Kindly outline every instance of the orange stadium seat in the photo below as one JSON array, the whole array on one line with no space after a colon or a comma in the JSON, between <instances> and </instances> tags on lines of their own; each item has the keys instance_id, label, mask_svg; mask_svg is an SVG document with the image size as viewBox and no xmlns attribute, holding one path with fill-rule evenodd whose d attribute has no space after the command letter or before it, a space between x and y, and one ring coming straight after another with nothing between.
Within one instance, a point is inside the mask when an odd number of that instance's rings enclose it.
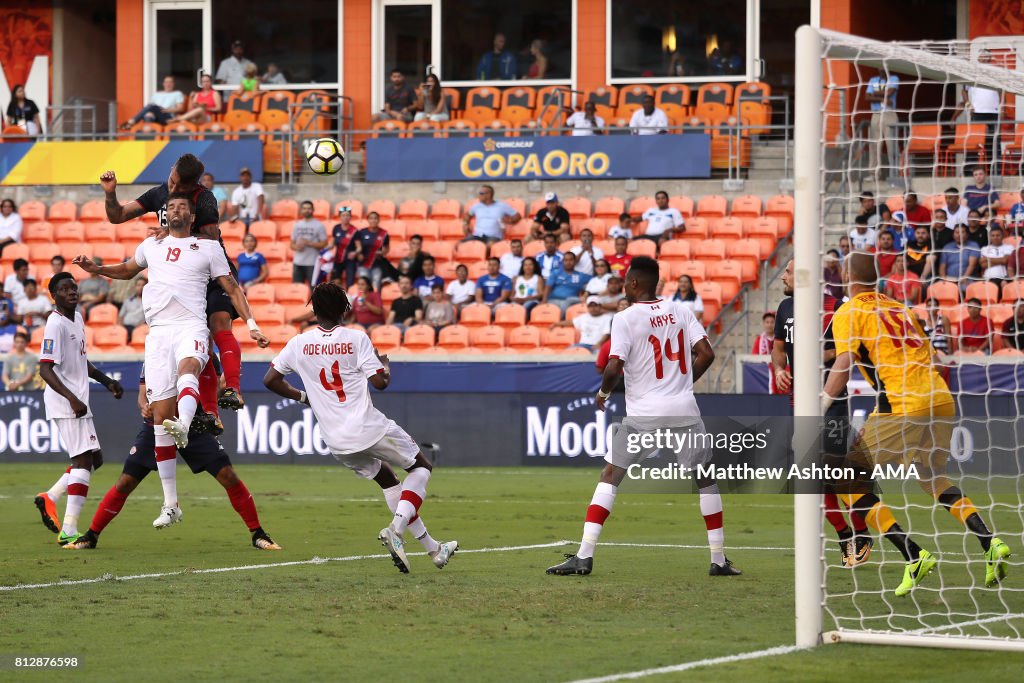
<instances>
[{"instance_id":1,"label":"orange stadium seat","mask_svg":"<svg viewBox=\"0 0 1024 683\"><path fill-rule=\"evenodd\" d=\"M437 346L452 351L461 351L466 349L469 345L469 329L462 325L450 325L441 329L439 333Z\"/></svg>"},{"instance_id":2,"label":"orange stadium seat","mask_svg":"<svg viewBox=\"0 0 1024 683\"><path fill-rule=\"evenodd\" d=\"M226 242L238 242L240 243L245 234L245 224L240 221L224 221L219 226L221 238Z\"/></svg>"},{"instance_id":3,"label":"orange stadium seat","mask_svg":"<svg viewBox=\"0 0 1024 683\"><path fill-rule=\"evenodd\" d=\"M721 240L709 239L696 242L693 246L693 255L696 260L711 262L724 260L726 254L725 245Z\"/></svg>"},{"instance_id":4,"label":"orange stadium seat","mask_svg":"<svg viewBox=\"0 0 1024 683\"><path fill-rule=\"evenodd\" d=\"M935 280L927 289L927 299L937 299L942 306L957 305L960 300L960 292L959 288L955 283L944 280Z\"/></svg>"},{"instance_id":5,"label":"orange stadium seat","mask_svg":"<svg viewBox=\"0 0 1024 683\"><path fill-rule=\"evenodd\" d=\"M732 104L733 92L733 86L727 83L708 83L699 87L697 94L697 107L710 103L721 105L728 107Z\"/></svg>"},{"instance_id":6,"label":"orange stadium seat","mask_svg":"<svg viewBox=\"0 0 1024 683\"><path fill-rule=\"evenodd\" d=\"M101 242L92 244L92 248L93 256L101 258L105 264L115 264L123 262L129 254L127 249L131 248L133 256L135 245L127 245L119 243L105 243Z\"/></svg>"},{"instance_id":7,"label":"orange stadium seat","mask_svg":"<svg viewBox=\"0 0 1024 683\"><path fill-rule=\"evenodd\" d=\"M1001 329L1004 322L1014 315L1014 306L1010 304L1001 303L988 306L985 310L985 314L991 321L993 325Z\"/></svg>"},{"instance_id":8,"label":"orange stadium seat","mask_svg":"<svg viewBox=\"0 0 1024 683\"><path fill-rule=\"evenodd\" d=\"M328 221L331 217L331 205L329 201L320 198L311 200L314 208L313 213L314 217L322 221Z\"/></svg>"},{"instance_id":9,"label":"orange stadium seat","mask_svg":"<svg viewBox=\"0 0 1024 683\"><path fill-rule=\"evenodd\" d=\"M412 138L421 138L438 137L440 126L439 122L424 119L419 121L414 121L408 124L407 129L407 137Z\"/></svg>"},{"instance_id":10,"label":"orange stadium seat","mask_svg":"<svg viewBox=\"0 0 1024 683\"><path fill-rule=\"evenodd\" d=\"M761 246L756 240L746 239L738 239L727 246L727 255L730 261L740 264L742 271L742 282L747 283L757 283L761 265Z\"/></svg>"},{"instance_id":11,"label":"orange stadium seat","mask_svg":"<svg viewBox=\"0 0 1024 683\"><path fill-rule=\"evenodd\" d=\"M446 138L453 137L480 137L482 133L478 130L477 126L493 119L493 116L487 116L481 124L472 119L461 119L445 121L442 125L442 130L440 137Z\"/></svg>"},{"instance_id":12,"label":"orange stadium seat","mask_svg":"<svg viewBox=\"0 0 1024 683\"><path fill-rule=\"evenodd\" d=\"M676 280L683 275L687 275L695 284L701 282L707 281L707 265L703 262L695 261L691 261L671 262L671 278Z\"/></svg>"},{"instance_id":13,"label":"orange stadium seat","mask_svg":"<svg viewBox=\"0 0 1024 683\"><path fill-rule=\"evenodd\" d=\"M54 228L52 224L46 221L39 221L26 224L22 233L22 242L29 244L37 243L46 244L51 244L54 240Z\"/></svg>"},{"instance_id":14,"label":"orange stadium seat","mask_svg":"<svg viewBox=\"0 0 1024 683\"><path fill-rule=\"evenodd\" d=\"M84 223L107 221L107 217L105 207L105 202L101 200L89 200L82 204L80 211L78 220Z\"/></svg>"},{"instance_id":15,"label":"orange stadium seat","mask_svg":"<svg viewBox=\"0 0 1024 683\"><path fill-rule=\"evenodd\" d=\"M675 262L688 261L691 257L691 242L684 240L676 240L672 239L664 243L661 247L659 261L666 262Z\"/></svg>"},{"instance_id":16,"label":"orange stadium seat","mask_svg":"<svg viewBox=\"0 0 1024 683\"><path fill-rule=\"evenodd\" d=\"M58 242L78 242L87 241L87 234L85 225L77 221L73 221L65 223L59 224L54 228L54 239ZM141 242L144 238L137 240Z\"/></svg>"},{"instance_id":17,"label":"orange stadium seat","mask_svg":"<svg viewBox=\"0 0 1024 683\"><path fill-rule=\"evenodd\" d=\"M269 220L294 220L298 218L299 214L299 203L293 199L281 199L274 202L270 207L268 213Z\"/></svg>"},{"instance_id":18,"label":"orange stadium seat","mask_svg":"<svg viewBox=\"0 0 1024 683\"><path fill-rule=\"evenodd\" d=\"M198 128L198 133L196 137L197 140L204 140L207 134L227 140L238 140L237 136L230 134L234 131L230 125L220 121L211 121L201 124Z\"/></svg>"},{"instance_id":19,"label":"orange stadium seat","mask_svg":"<svg viewBox=\"0 0 1024 683\"><path fill-rule=\"evenodd\" d=\"M546 328L562 319L562 311L557 305L541 303L534 307L530 312L529 325L537 327Z\"/></svg>"},{"instance_id":20,"label":"orange stadium seat","mask_svg":"<svg viewBox=\"0 0 1024 683\"><path fill-rule=\"evenodd\" d=\"M390 200L377 200L370 203L367 208L367 213L376 212L379 216L381 220L393 220L396 216L396 208L394 202Z\"/></svg>"},{"instance_id":21,"label":"orange stadium seat","mask_svg":"<svg viewBox=\"0 0 1024 683\"><path fill-rule=\"evenodd\" d=\"M29 259L30 263L43 263L48 265L49 261L54 254L54 243L28 243L29 251Z\"/></svg>"},{"instance_id":22,"label":"orange stadium seat","mask_svg":"<svg viewBox=\"0 0 1024 683\"><path fill-rule=\"evenodd\" d=\"M470 344L475 348L491 352L504 350L505 344L505 332L501 327L490 325L470 329Z\"/></svg>"},{"instance_id":23,"label":"orange stadium seat","mask_svg":"<svg viewBox=\"0 0 1024 683\"><path fill-rule=\"evenodd\" d=\"M491 320L491 308L483 304L474 304L466 305L461 311L459 317L459 324L469 328L486 326L490 324Z\"/></svg>"},{"instance_id":24,"label":"orange stadium seat","mask_svg":"<svg viewBox=\"0 0 1024 683\"><path fill-rule=\"evenodd\" d=\"M437 240L442 239L440 226L438 221L427 219L428 220L416 222L415 226L410 226L407 232L410 236L414 234L419 234L425 240ZM461 227L461 221L459 223Z\"/></svg>"},{"instance_id":25,"label":"orange stadium seat","mask_svg":"<svg viewBox=\"0 0 1024 683\"><path fill-rule=\"evenodd\" d=\"M560 350L565 349L577 342L578 332L574 327L558 327L551 329L541 330L541 343L544 348L551 350Z\"/></svg>"},{"instance_id":26,"label":"orange stadium seat","mask_svg":"<svg viewBox=\"0 0 1024 683\"><path fill-rule=\"evenodd\" d=\"M645 239L643 240L634 240L630 242L627 247L627 253L633 256L646 256L652 258L656 258L657 248L654 242Z\"/></svg>"},{"instance_id":27,"label":"orange stadium seat","mask_svg":"<svg viewBox=\"0 0 1024 683\"><path fill-rule=\"evenodd\" d=\"M407 237L408 233L407 229L407 225L405 221L396 219L381 219L380 224L381 228L387 232L391 241L404 241Z\"/></svg>"},{"instance_id":28,"label":"orange stadium seat","mask_svg":"<svg viewBox=\"0 0 1024 683\"><path fill-rule=\"evenodd\" d=\"M126 351L123 347L127 346L128 339L127 330L123 326L115 324L97 329L92 340L92 345L99 351L104 353L119 352ZM134 352L129 347L126 352Z\"/></svg>"},{"instance_id":29,"label":"orange stadium seat","mask_svg":"<svg viewBox=\"0 0 1024 683\"><path fill-rule=\"evenodd\" d=\"M402 121L394 120L386 120L375 122L372 127L373 132L371 137L376 138L380 137L397 136L401 135L407 128L406 124Z\"/></svg>"},{"instance_id":30,"label":"orange stadium seat","mask_svg":"<svg viewBox=\"0 0 1024 683\"><path fill-rule=\"evenodd\" d=\"M75 221L77 217L77 207L74 202L67 200L60 200L49 206L48 219L50 222L55 224L63 222Z\"/></svg>"},{"instance_id":31,"label":"orange stadium seat","mask_svg":"<svg viewBox=\"0 0 1024 683\"><path fill-rule=\"evenodd\" d=\"M412 326L405 330L403 345L407 350L418 351L435 347L435 329L428 325L419 324Z\"/></svg>"},{"instance_id":32,"label":"orange stadium seat","mask_svg":"<svg viewBox=\"0 0 1024 683\"><path fill-rule=\"evenodd\" d=\"M780 234L779 238L789 234L793 228L794 212L794 198L790 195L777 195L768 200L765 210L765 216L772 217L778 221Z\"/></svg>"},{"instance_id":33,"label":"orange stadium seat","mask_svg":"<svg viewBox=\"0 0 1024 683\"><path fill-rule=\"evenodd\" d=\"M733 200L730 215L741 218L748 217L756 218L762 216L762 202L761 198L755 195L744 195Z\"/></svg>"},{"instance_id":34,"label":"orange stadium seat","mask_svg":"<svg viewBox=\"0 0 1024 683\"><path fill-rule=\"evenodd\" d=\"M515 303L512 303L496 308L494 314L494 325L507 330L526 325L526 310L522 305Z\"/></svg>"},{"instance_id":35,"label":"orange stadium seat","mask_svg":"<svg viewBox=\"0 0 1024 683\"><path fill-rule=\"evenodd\" d=\"M267 282L271 284L286 284L291 283L292 277L292 264L281 262L283 263L268 264L268 275Z\"/></svg>"},{"instance_id":36,"label":"orange stadium seat","mask_svg":"<svg viewBox=\"0 0 1024 683\"><path fill-rule=\"evenodd\" d=\"M567 210L570 215L571 220L575 221L587 219L591 217L592 207L590 200L582 197L572 197L563 201L563 207Z\"/></svg>"},{"instance_id":37,"label":"orange stadium seat","mask_svg":"<svg viewBox=\"0 0 1024 683\"><path fill-rule=\"evenodd\" d=\"M106 303L99 304L90 309L88 313L88 323L93 326L108 325L112 325L117 323L119 309L113 304Z\"/></svg>"},{"instance_id":38,"label":"orange stadium seat","mask_svg":"<svg viewBox=\"0 0 1024 683\"><path fill-rule=\"evenodd\" d=\"M300 303L304 304L310 299L310 288L308 284L300 283L295 283L284 285L276 285L276 297L275 301L278 303L287 304L291 303L296 304Z\"/></svg>"},{"instance_id":39,"label":"orange stadium seat","mask_svg":"<svg viewBox=\"0 0 1024 683\"><path fill-rule=\"evenodd\" d=\"M46 220L46 206L43 202L36 200L31 200L23 203L18 207L18 212L25 224L32 222Z\"/></svg>"},{"instance_id":40,"label":"orange stadium seat","mask_svg":"<svg viewBox=\"0 0 1024 683\"><path fill-rule=\"evenodd\" d=\"M617 224L620 215L625 212L625 203L621 198L615 197L603 197L596 202L593 214L594 218L603 219Z\"/></svg>"},{"instance_id":41,"label":"orange stadium seat","mask_svg":"<svg viewBox=\"0 0 1024 683\"><path fill-rule=\"evenodd\" d=\"M619 101L615 111L615 116L629 119L636 110L642 107L643 98L649 95L654 97L654 89L647 85L631 85L620 88L619 93Z\"/></svg>"},{"instance_id":42,"label":"orange stadium seat","mask_svg":"<svg viewBox=\"0 0 1024 683\"><path fill-rule=\"evenodd\" d=\"M285 306L275 303L255 305L251 306L254 319L262 326L277 325L286 323Z\"/></svg>"},{"instance_id":43,"label":"orange stadium seat","mask_svg":"<svg viewBox=\"0 0 1024 683\"><path fill-rule=\"evenodd\" d=\"M694 214L694 202L692 198L683 195L671 196L669 200L669 205L671 208L675 208L687 219L691 218Z\"/></svg>"},{"instance_id":44,"label":"orange stadium seat","mask_svg":"<svg viewBox=\"0 0 1024 683\"><path fill-rule=\"evenodd\" d=\"M197 139L198 127L194 124L187 122L177 122L166 124L165 131L170 139Z\"/></svg>"},{"instance_id":45,"label":"orange stadium seat","mask_svg":"<svg viewBox=\"0 0 1024 683\"><path fill-rule=\"evenodd\" d=\"M722 287L718 282L707 281L705 282L695 283L695 288L704 303L705 309L705 325L718 315L724 303Z\"/></svg>"},{"instance_id":46,"label":"orange stadium seat","mask_svg":"<svg viewBox=\"0 0 1024 683\"><path fill-rule=\"evenodd\" d=\"M148 325L143 324L133 328L129 342L129 343L132 348L137 351L144 350L145 343L145 339L148 334Z\"/></svg>"},{"instance_id":47,"label":"orange stadium seat","mask_svg":"<svg viewBox=\"0 0 1024 683\"><path fill-rule=\"evenodd\" d=\"M1006 303L1011 303L1024 298L1024 280L1014 280L1004 283L1002 290L1001 302Z\"/></svg>"},{"instance_id":48,"label":"orange stadium seat","mask_svg":"<svg viewBox=\"0 0 1024 683\"><path fill-rule=\"evenodd\" d=\"M729 216L725 217L711 219L709 222L712 238L729 241L734 241L743 238L744 228L742 220L736 217Z\"/></svg>"},{"instance_id":49,"label":"orange stadium seat","mask_svg":"<svg viewBox=\"0 0 1024 683\"><path fill-rule=\"evenodd\" d=\"M510 137L519 137L518 127L512 120L505 118L499 118L490 121L481 127L481 133L487 136Z\"/></svg>"},{"instance_id":50,"label":"orange stadium seat","mask_svg":"<svg viewBox=\"0 0 1024 683\"><path fill-rule=\"evenodd\" d=\"M698 201L696 211L696 216L712 218L723 217L728 214L728 203L725 197L718 195L709 195L703 197Z\"/></svg>"},{"instance_id":51,"label":"orange stadium seat","mask_svg":"<svg viewBox=\"0 0 1024 683\"><path fill-rule=\"evenodd\" d=\"M943 152L943 158L939 169L941 175L947 175L953 172L954 163L956 155L976 155L979 161L983 161L986 157L986 124L956 124L955 129L954 140Z\"/></svg>"},{"instance_id":52,"label":"orange stadium seat","mask_svg":"<svg viewBox=\"0 0 1024 683\"><path fill-rule=\"evenodd\" d=\"M417 199L410 199L402 202L397 212L397 219L419 219L423 220L427 219L429 209L429 205L426 201Z\"/></svg>"},{"instance_id":53,"label":"orange stadium seat","mask_svg":"<svg viewBox=\"0 0 1024 683\"><path fill-rule=\"evenodd\" d=\"M423 250L432 255L437 263L447 262L454 260L454 243L450 242L433 242L428 246L425 242Z\"/></svg>"},{"instance_id":54,"label":"orange stadium seat","mask_svg":"<svg viewBox=\"0 0 1024 683\"><path fill-rule=\"evenodd\" d=\"M596 114L602 118L609 119L615 117L615 110L618 104L619 92L615 86L600 86L589 93L586 100L594 103Z\"/></svg>"},{"instance_id":55,"label":"orange stadium seat","mask_svg":"<svg viewBox=\"0 0 1024 683\"><path fill-rule=\"evenodd\" d=\"M116 226L117 237L119 241L131 244L138 244L145 240L148 236L148 228L144 222L136 220L120 224Z\"/></svg>"},{"instance_id":56,"label":"orange stadium seat","mask_svg":"<svg viewBox=\"0 0 1024 683\"><path fill-rule=\"evenodd\" d=\"M370 331L370 339L379 352L387 352L395 350L401 346L402 338L402 332L396 325L381 325L374 328Z\"/></svg>"},{"instance_id":57,"label":"orange stadium seat","mask_svg":"<svg viewBox=\"0 0 1024 683\"><path fill-rule=\"evenodd\" d=\"M348 208L352 214L352 219L355 221L360 221L364 219L365 215L364 205L361 201L354 199L341 200L335 204L334 216L338 216L342 208Z\"/></svg>"},{"instance_id":58,"label":"orange stadium seat","mask_svg":"<svg viewBox=\"0 0 1024 683\"><path fill-rule=\"evenodd\" d=\"M541 330L537 328L523 325L518 327L513 328L508 331L508 348L521 352L540 351Z\"/></svg>"},{"instance_id":59,"label":"orange stadium seat","mask_svg":"<svg viewBox=\"0 0 1024 683\"><path fill-rule=\"evenodd\" d=\"M166 138L163 134L164 128L162 125L154 122L140 121L129 128L128 134L132 140L161 140Z\"/></svg>"},{"instance_id":60,"label":"orange stadium seat","mask_svg":"<svg viewBox=\"0 0 1024 683\"><path fill-rule=\"evenodd\" d=\"M570 321L581 315L587 314L587 306L583 303L577 303L579 304L574 304L568 307L565 313L565 320Z\"/></svg>"},{"instance_id":61,"label":"orange stadium seat","mask_svg":"<svg viewBox=\"0 0 1024 683\"><path fill-rule=\"evenodd\" d=\"M465 237L464 223L460 220L452 219L446 219L442 220L434 221L437 231L436 238L447 241L459 241Z\"/></svg>"},{"instance_id":62,"label":"orange stadium seat","mask_svg":"<svg viewBox=\"0 0 1024 683\"><path fill-rule=\"evenodd\" d=\"M246 296L250 304L270 304L275 303L277 290L280 285L276 286L268 283L260 283L249 287L246 291Z\"/></svg>"},{"instance_id":63,"label":"orange stadium seat","mask_svg":"<svg viewBox=\"0 0 1024 683\"><path fill-rule=\"evenodd\" d=\"M242 111L251 113L255 115L260 109L261 97L261 93L257 92L245 92L241 93L232 93L228 98L226 104L226 110L229 114L232 111Z\"/></svg>"},{"instance_id":64,"label":"orange stadium seat","mask_svg":"<svg viewBox=\"0 0 1024 683\"><path fill-rule=\"evenodd\" d=\"M443 87L442 90L443 94L447 101L448 109L452 116L454 117L456 113L461 111L461 93L457 88Z\"/></svg>"},{"instance_id":65,"label":"orange stadium seat","mask_svg":"<svg viewBox=\"0 0 1024 683\"><path fill-rule=\"evenodd\" d=\"M468 277L472 280L476 280L487 275L487 265L485 261L478 261L468 264Z\"/></svg>"},{"instance_id":66,"label":"orange stadium seat","mask_svg":"<svg viewBox=\"0 0 1024 683\"><path fill-rule=\"evenodd\" d=\"M384 305L389 308L394 301L401 296L400 289L396 283L388 283L382 284L380 290L380 295Z\"/></svg>"},{"instance_id":67,"label":"orange stadium seat","mask_svg":"<svg viewBox=\"0 0 1024 683\"><path fill-rule=\"evenodd\" d=\"M909 134L903 150L903 165L909 167L915 156L926 155L932 158L938 164L942 143L942 124L914 124L909 127Z\"/></svg>"},{"instance_id":68,"label":"orange stadium seat","mask_svg":"<svg viewBox=\"0 0 1024 683\"><path fill-rule=\"evenodd\" d=\"M678 236L686 240L694 241L707 239L710 233L709 220L705 218L694 217L685 221L685 231Z\"/></svg>"},{"instance_id":69,"label":"orange stadium seat","mask_svg":"<svg viewBox=\"0 0 1024 683\"><path fill-rule=\"evenodd\" d=\"M461 217L461 206L458 200L452 199L442 199L435 202L431 208L430 217L437 220L446 219L457 219Z\"/></svg>"},{"instance_id":70,"label":"orange stadium seat","mask_svg":"<svg viewBox=\"0 0 1024 683\"><path fill-rule=\"evenodd\" d=\"M258 220L250 224L249 229L249 234L253 235L259 242L276 241L278 232L278 224L273 220Z\"/></svg>"},{"instance_id":71,"label":"orange stadium seat","mask_svg":"<svg viewBox=\"0 0 1024 683\"><path fill-rule=\"evenodd\" d=\"M635 218L639 218L648 209L656 206L656 202L653 196L641 196L633 199L630 203L628 212Z\"/></svg>"},{"instance_id":72,"label":"orange stadium seat","mask_svg":"<svg viewBox=\"0 0 1024 683\"><path fill-rule=\"evenodd\" d=\"M681 121L688 115L690 109L691 91L688 86L677 84L667 84L658 87L655 92L656 105L664 111L671 118Z\"/></svg>"},{"instance_id":73,"label":"orange stadium seat","mask_svg":"<svg viewBox=\"0 0 1024 683\"><path fill-rule=\"evenodd\" d=\"M117 241L117 231L116 226L108 222L105 221L101 222L88 223L84 225L84 240L91 242L113 242Z\"/></svg>"},{"instance_id":74,"label":"orange stadium seat","mask_svg":"<svg viewBox=\"0 0 1024 683\"><path fill-rule=\"evenodd\" d=\"M487 259L487 245L479 241L470 241L468 242L456 242L454 248L454 256L457 261L468 264L474 262Z\"/></svg>"},{"instance_id":75,"label":"orange stadium seat","mask_svg":"<svg viewBox=\"0 0 1024 683\"><path fill-rule=\"evenodd\" d=\"M984 282L973 282L967 286L964 296L965 301L971 298L978 298L983 305L996 304L999 300L999 288L995 283L986 281Z\"/></svg>"}]
</instances>

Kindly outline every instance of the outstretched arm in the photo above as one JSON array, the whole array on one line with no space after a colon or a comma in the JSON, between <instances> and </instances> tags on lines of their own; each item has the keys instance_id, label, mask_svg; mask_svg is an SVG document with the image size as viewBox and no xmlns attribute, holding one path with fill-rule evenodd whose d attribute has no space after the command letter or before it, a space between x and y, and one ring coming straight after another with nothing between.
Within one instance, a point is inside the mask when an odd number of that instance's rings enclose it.
<instances>
[{"instance_id":1,"label":"outstretched arm","mask_svg":"<svg viewBox=\"0 0 1024 683\"><path fill-rule=\"evenodd\" d=\"M287 398L306 405L310 405L304 391L297 389L288 383L283 374L271 366L265 375L263 382L265 387L272 392L284 398Z\"/></svg>"},{"instance_id":2,"label":"outstretched arm","mask_svg":"<svg viewBox=\"0 0 1024 683\"><path fill-rule=\"evenodd\" d=\"M110 223L119 224L143 215L147 212L137 201L133 200L122 205L117 198L116 192L117 180L113 170L104 172L100 177L100 184L106 196L105 207L107 219Z\"/></svg>"},{"instance_id":3,"label":"outstretched arm","mask_svg":"<svg viewBox=\"0 0 1024 683\"><path fill-rule=\"evenodd\" d=\"M95 265L91 258L83 255L79 255L74 258L72 262L86 272L90 274L96 274L113 279L126 280L130 279L142 271L142 267L138 265L134 259L130 259L122 263L109 265L99 266Z\"/></svg>"}]
</instances>

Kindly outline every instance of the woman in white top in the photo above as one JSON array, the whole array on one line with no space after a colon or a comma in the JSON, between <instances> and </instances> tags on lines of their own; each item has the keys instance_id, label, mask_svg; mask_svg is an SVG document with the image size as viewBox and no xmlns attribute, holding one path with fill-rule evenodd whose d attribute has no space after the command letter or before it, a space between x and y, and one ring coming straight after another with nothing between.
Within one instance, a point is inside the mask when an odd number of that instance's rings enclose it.
<instances>
[{"instance_id":1,"label":"woman in white top","mask_svg":"<svg viewBox=\"0 0 1024 683\"><path fill-rule=\"evenodd\" d=\"M607 283L611 276L610 267L607 261L603 259L598 259L594 265L594 275L588 282L585 289L586 293L602 296L608 291Z\"/></svg>"},{"instance_id":2,"label":"woman in white top","mask_svg":"<svg viewBox=\"0 0 1024 683\"><path fill-rule=\"evenodd\" d=\"M416 112L414 120L419 121L426 119L437 122L449 121L450 116L447 106L447 101L438 78L435 74L429 74L417 92L417 101L414 106Z\"/></svg>"},{"instance_id":3,"label":"woman in white top","mask_svg":"<svg viewBox=\"0 0 1024 683\"><path fill-rule=\"evenodd\" d=\"M0 255L7 245L22 241L21 240L23 226L22 219L16 210L16 205L12 199L6 198L0 202Z\"/></svg>"},{"instance_id":4,"label":"woman in white top","mask_svg":"<svg viewBox=\"0 0 1024 683\"><path fill-rule=\"evenodd\" d=\"M540 270L536 260L532 257L525 257L523 261L519 275L515 279L513 287L512 300L525 308L528 316L532 308L539 304L544 288L544 279L540 274Z\"/></svg>"},{"instance_id":5,"label":"woman in white top","mask_svg":"<svg viewBox=\"0 0 1024 683\"><path fill-rule=\"evenodd\" d=\"M693 284L692 279L686 275L681 275L678 281L678 287L676 292L673 296L671 300L680 302L685 306L689 308L699 322L703 325L703 320L704 308L702 300L695 290Z\"/></svg>"}]
</instances>

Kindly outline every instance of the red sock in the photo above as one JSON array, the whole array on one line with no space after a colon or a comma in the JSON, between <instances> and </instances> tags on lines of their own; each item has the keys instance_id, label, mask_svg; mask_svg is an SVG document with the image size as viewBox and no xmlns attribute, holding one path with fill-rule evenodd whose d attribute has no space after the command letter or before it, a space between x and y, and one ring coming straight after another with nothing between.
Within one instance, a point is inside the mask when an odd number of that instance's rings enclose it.
<instances>
[{"instance_id":1,"label":"red sock","mask_svg":"<svg viewBox=\"0 0 1024 683\"><path fill-rule=\"evenodd\" d=\"M863 534L868 533L865 519L858 511L851 509L848 512L850 520L854 529L857 534Z\"/></svg>"},{"instance_id":2,"label":"red sock","mask_svg":"<svg viewBox=\"0 0 1024 683\"><path fill-rule=\"evenodd\" d=\"M832 525L836 532L841 533L848 529L848 525L844 516L840 510L838 496L832 492L827 492L824 494L825 514L827 521Z\"/></svg>"},{"instance_id":3,"label":"red sock","mask_svg":"<svg viewBox=\"0 0 1024 683\"><path fill-rule=\"evenodd\" d=\"M236 486L227 490L230 501L235 510L243 520L251 532L261 526L259 520L257 510L253 499L249 491L243 482L240 481Z\"/></svg>"},{"instance_id":4,"label":"red sock","mask_svg":"<svg viewBox=\"0 0 1024 683\"><path fill-rule=\"evenodd\" d=\"M98 506L90 525L90 530L97 534L101 533L104 529L119 513L122 509L129 494L120 493L115 487L111 487L105 495Z\"/></svg>"},{"instance_id":5,"label":"red sock","mask_svg":"<svg viewBox=\"0 0 1024 683\"><path fill-rule=\"evenodd\" d=\"M218 378L212 362L207 362L199 377L199 390L202 407L205 412L212 413L219 416L217 402L218 382Z\"/></svg>"},{"instance_id":6,"label":"red sock","mask_svg":"<svg viewBox=\"0 0 1024 683\"><path fill-rule=\"evenodd\" d=\"M214 333L213 337L219 352L226 385L231 388L240 391L241 358L241 349L231 330L223 330Z\"/></svg>"}]
</instances>

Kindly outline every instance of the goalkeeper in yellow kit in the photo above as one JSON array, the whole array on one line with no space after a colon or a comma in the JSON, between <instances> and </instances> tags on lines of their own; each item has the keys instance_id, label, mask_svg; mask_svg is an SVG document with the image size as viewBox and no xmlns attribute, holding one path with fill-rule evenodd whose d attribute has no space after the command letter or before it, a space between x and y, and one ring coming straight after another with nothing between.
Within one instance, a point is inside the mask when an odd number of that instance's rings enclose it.
<instances>
[{"instance_id":1,"label":"goalkeeper in yellow kit","mask_svg":"<svg viewBox=\"0 0 1024 683\"><path fill-rule=\"evenodd\" d=\"M986 558L986 586L993 587L1005 577L1010 548L992 534L969 498L945 476L956 408L948 386L934 367L935 352L912 312L901 303L877 292L877 269L874 255L857 251L844 260L842 276L851 298L837 310L832 320L836 357L824 387L824 409L848 382L855 361L877 392L876 409L868 418L848 455L853 464L869 471L876 465L896 461L917 466L920 486L978 537ZM899 597L907 594L936 567L937 559L914 542L898 525L889 508L870 490L869 482L848 482L840 497L897 547L907 561L903 580L894 593Z\"/></svg>"}]
</instances>

